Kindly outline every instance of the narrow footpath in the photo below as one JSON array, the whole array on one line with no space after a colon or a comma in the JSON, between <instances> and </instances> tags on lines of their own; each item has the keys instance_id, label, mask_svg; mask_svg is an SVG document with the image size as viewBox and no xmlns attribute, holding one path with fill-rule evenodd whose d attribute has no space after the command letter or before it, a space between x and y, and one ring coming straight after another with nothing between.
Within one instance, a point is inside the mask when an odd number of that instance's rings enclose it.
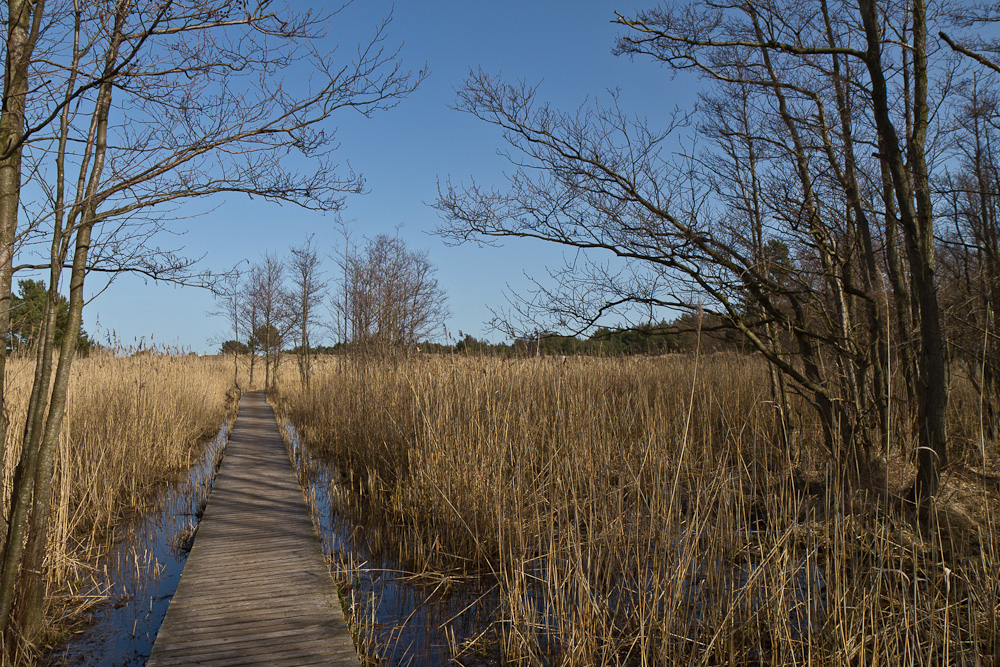
<instances>
[{"instance_id":1,"label":"narrow footpath","mask_svg":"<svg viewBox=\"0 0 1000 667\"><path fill-rule=\"evenodd\" d=\"M272 409L260 391L242 396L239 415L178 587L153 646L147 666L194 665L232 666L241 665L300 666L311 665L360 665L344 616L300 487L293 473Z\"/></svg>"}]
</instances>

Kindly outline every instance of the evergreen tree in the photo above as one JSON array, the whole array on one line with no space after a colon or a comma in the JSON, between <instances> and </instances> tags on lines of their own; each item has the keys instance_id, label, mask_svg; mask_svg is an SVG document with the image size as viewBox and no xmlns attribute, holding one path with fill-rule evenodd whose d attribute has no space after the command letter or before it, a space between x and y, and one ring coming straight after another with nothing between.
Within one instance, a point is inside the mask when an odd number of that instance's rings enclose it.
<instances>
[{"instance_id":1,"label":"evergreen tree","mask_svg":"<svg viewBox=\"0 0 1000 667\"><path fill-rule=\"evenodd\" d=\"M23 349L33 346L41 333L47 297L47 288L43 282L30 279L18 280L18 293L12 296L10 319L10 329L7 336L7 349ZM57 304L54 342L57 348L61 345L66 329L69 311L69 304L66 298L60 294ZM78 336L78 353L86 354L93 346L93 342L81 327Z\"/></svg>"}]
</instances>

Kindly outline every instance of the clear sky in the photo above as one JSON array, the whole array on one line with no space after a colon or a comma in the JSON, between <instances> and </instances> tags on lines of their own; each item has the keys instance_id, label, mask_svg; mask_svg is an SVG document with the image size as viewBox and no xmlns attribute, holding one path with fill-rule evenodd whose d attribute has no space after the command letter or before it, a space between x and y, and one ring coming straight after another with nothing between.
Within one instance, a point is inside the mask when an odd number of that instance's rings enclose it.
<instances>
[{"instance_id":1,"label":"clear sky","mask_svg":"<svg viewBox=\"0 0 1000 667\"><path fill-rule=\"evenodd\" d=\"M448 332L457 337L459 331L489 337L485 324L490 318L489 307L505 304L504 290L525 288L524 274L543 276L546 260L557 265L562 254L558 248L513 241L501 248L449 247L431 233L440 220L429 204L435 200L438 179L462 180L472 176L484 184L501 183L506 163L496 154L503 141L494 127L452 109L456 91L472 67L508 78L540 84L539 97L569 111L589 101L606 98L608 89L619 89L623 106L658 126L678 104L684 108L693 102L692 88L653 63L612 56L611 50L619 28L611 23L615 9L627 15L656 3L630 0L625 4L588 0L551 0L491 2L484 0L408 0L395 5L385 0L358 0L339 15L333 40L347 52L372 33L379 17L393 12L389 43L402 44L401 58L411 70L429 67L430 75L416 92L397 107L368 119L349 111L339 119L340 159L365 175L368 194L349 197L342 218L351 224L356 238L391 232L402 224L402 235L412 248L427 250L449 299ZM334 217L230 195L184 207L187 218L170 224L180 238L164 240L164 245L183 245L188 255L200 257L202 267L222 271L242 259L256 260L266 251L283 254L313 233L322 253L335 252L343 243ZM126 275L88 305L83 326L102 343L110 338L131 346L141 340L205 353L215 351L226 330L223 320L207 315L213 308L213 297L203 290L157 285ZM327 272L334 271L334 261L325 261Z\"/></svg>"}]
</instances>

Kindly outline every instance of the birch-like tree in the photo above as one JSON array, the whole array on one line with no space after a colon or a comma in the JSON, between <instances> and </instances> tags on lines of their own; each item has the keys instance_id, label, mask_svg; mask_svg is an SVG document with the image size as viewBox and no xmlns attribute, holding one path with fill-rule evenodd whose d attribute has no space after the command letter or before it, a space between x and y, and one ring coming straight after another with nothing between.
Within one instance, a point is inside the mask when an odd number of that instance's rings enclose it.
<instances>
[{"instance_id":1,"label":"birch-like tree","mask_svg":"<svg viewBox=\"0 0 1000 667\"><path fill-rule=\"evenodd\" d=\"M416 343L438 333L448 316L447 299L435 276L436 270L425 252L409 249L401 237L382 234L370 239L360 248L351 247L343 259L343 286L334 304L337 320L343 320L348 343L358 351L382 353Z\"/></svg>"},{"instance_id":2,"label":"birch-like tree","mask_svg":"<svg viewBox=\"0 0 1000 667\"><path fill-rule=\"evenodd\" d=\"M362 190L362 177L335 164L334 118L345 108L367 114L395 106L424 76L402 70L395 50L385 46L388 20L376 28L373 37L349 55L329 46L325 36L337 15L306 12L265 0L253 3L111 0L7 2L8 35L0 171L0 308L6 318L16 248L28 255L26 264L49 271L48 323L37 357L20 462L8 497L9 508L0 575L0 630L8 657L36 639L44 593L44 559L55 446L61 427L76 335L65 335L60 350L54 350L51 323L59 295L68 283L68 332L79 331L88 273L137 267L153 277L176 276L187 263L154 248L144 223L163 224L157 212L165 205L221 193L245 194L320 210L338 210L345 193ZM30 205L22 199L20 166L31 161L33 182L44 195ZM19 227L18 210L32 210L32 218Z\"/></svg>"},{"instance_id":3,"label":"birch-like tree","mask_svg":"<svg viewBox=\"0 0 1000 667\"><path fill-rule=\"evenodd\" d=\"M296 320L290 305L292 301L286 288L286 263L276 255L267 252L258 263L253 264L249 272L249 283L247 287L247 298L250 303L248 311L252 314L250 330L254 341L254 347L264 352L265 389L269 390L275 385L282 351Z\"/></svg>"},{"instance_id":4,"label":"birch-like tree","mask_svg":"<svg viewBox=\"0 0 1000 667\"><path fill-rule=\"evenodd\" d=\"M289 292L290 302L289 306L294 317L299 343L299 352L297 356L301 382L307 389L310 385L311 363L312 359L310 334L317 323L317 309L323 302L327 285L322 276L319 254L313 243L313 237L309 236L301 245L290 249L291 255L287 263L291 281Z\"/></svg>"},{"instance_id":5,"label":"birch-like tree","mask_svg":"<svg viewBox=\"0 0 1000 667\"><path fill-rule=\"evenodd\" d=\"M437 204L443 218L441 233L456 242L514 237L539 239L586 252L555 274L557 281L529 297L520 314L541 314L550 323L527 326L584 331L611 315L621 319L654 309L705 310L729 323L773 366L776 395L784 383L806 398L820 420L824 441L837 470L853 485L879 486L893 433L890 415L904 413L903 431L913 435L918 468L911 495L924 503L935 495L948 455L945 419L948 398L945 349L936 275L934 199L931 184L935 116L953 78L954 58L927 40L936 19L923 1L889 5L866 0L790 2L741 1L724 5L678 2L615 20L624 30L615 47L622 56L653 59L674 72L693 71L705 82L700 113L691 117L699 143L678 159L673 126L658 128L621 110L613 96L611 103L565 114L538 100L536 89L478 72L459 91L458 108L500 128L514 167L507 188L444 183ZM910 395L894 390L889 366L905 368ZM610 265L595 257L602 251L616 258Z\"/></svg>"},{"instance_id":6,"label":"birch-like tree","mask_svg":"<svg viewBox=\"0 0 1000 667\"><path fill-rule=\"evenodd\" d=\"M246 297L246 289L242 275L235 268L228 273L216 284L214 292L216 303L216 308L211 314L223 318L228 328L226 336L232 334L231 343L228 351L223 343L223 354L227 353L233 354L233 384L238 396L242 391L239 381L239 359L241 340L245 335L249 339L251 330L244 318Z\"/></svg>"}]
</instances>

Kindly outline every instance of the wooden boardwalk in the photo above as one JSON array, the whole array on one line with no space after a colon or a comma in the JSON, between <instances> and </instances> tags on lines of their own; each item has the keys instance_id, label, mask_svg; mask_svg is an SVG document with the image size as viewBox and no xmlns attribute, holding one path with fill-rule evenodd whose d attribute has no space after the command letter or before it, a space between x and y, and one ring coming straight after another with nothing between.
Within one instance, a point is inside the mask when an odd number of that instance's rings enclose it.
<instances>
[{"instance_id":1,"label":"wooden boardwalk","mask_svg":"<svg viewBox=\"0 0 1000 667\"><path fill-rule=\"evenodd\" d=\"M245 394L220 470L177 589L157 637L147 665L157 667L172 665L207 665L220 666L253 665L287 666L360 664L301 491L296 481L272 410L260 392Z\"/></svg>"}]
</instances>

